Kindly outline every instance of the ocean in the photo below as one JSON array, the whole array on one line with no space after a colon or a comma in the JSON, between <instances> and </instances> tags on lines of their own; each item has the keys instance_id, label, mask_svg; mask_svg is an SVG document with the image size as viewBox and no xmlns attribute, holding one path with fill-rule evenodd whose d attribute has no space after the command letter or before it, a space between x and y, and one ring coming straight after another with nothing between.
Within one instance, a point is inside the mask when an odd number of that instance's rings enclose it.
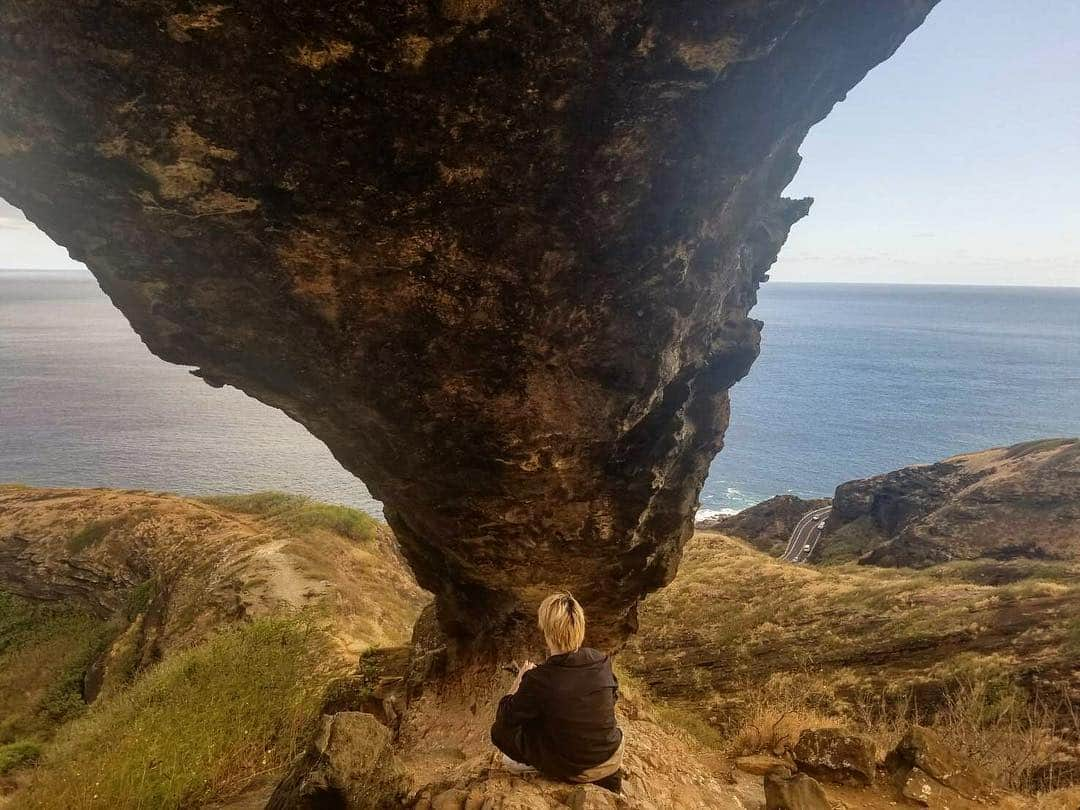
<instances>
[{"instance_id":1,"label":"ocean","mask_svg":"<svg viewBox=\"0 0 1080 810\"><path fill-rule=\"evenodd\" d=\"M766 322L762 354L749 376L732 390L732 417L723 452L715 460L701 498L704 510L732 512L781 492L809 497L827 495L841 482L972 450L1048 436L1080 435L1080 289L769 283L762 288L754 315ZM213 389L181 368L153 357L85 271L0 271L0 480L39 485L137 488L199 494L281 489L378 513L381 508L359 481L341 469L324 446L290 419L230 388Z\"/></svg>"}]
</instances>

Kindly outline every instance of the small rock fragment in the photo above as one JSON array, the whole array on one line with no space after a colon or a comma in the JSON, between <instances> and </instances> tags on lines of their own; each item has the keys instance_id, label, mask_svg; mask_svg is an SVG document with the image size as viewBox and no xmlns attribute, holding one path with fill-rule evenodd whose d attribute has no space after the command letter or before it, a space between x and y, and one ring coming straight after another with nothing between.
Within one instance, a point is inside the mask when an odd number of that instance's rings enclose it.
<instances>
[{"instance_id":1,"label":"small rock fragment","mask_svg":"<svg viewBox=\"0 0 1080 810\"><path fill-rule=\"evenodd\" d=\"M772 773L784 776L791 776L793 769L789 762L778 757L767 755L752 755L735 758L734 763L735 767L746 773L762 776Z\"/></svg>"}]
</instances>

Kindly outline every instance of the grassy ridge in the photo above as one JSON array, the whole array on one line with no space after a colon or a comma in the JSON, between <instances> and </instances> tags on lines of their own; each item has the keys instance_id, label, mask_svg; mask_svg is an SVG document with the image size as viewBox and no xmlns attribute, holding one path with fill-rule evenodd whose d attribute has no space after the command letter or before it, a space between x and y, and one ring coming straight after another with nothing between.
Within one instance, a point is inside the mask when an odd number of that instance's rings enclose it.
<instances>
[{"instance_id":1,"label":"grassy ridge","mask_svg":"<svg viewBox=\"0 0 1080 810\"><path fill-rule=\"evenodd\" d=\"M202 497L200 501L227 511L258 516L272 520L280 528L297 532L302 532L314 529L322 529L335 532L359 542L370 541L379 527L378 521L361 511L338 505L319 502L300 495L281 492L268 491L250 494L214 496Z\"/></svg>"},{"instance_id":2,"label":"grassy ridge","mask_svg":"<svg viewBox=\"0 0 1080 810\"><path fill-rule=\"evenodd\" d=\"M411 579L382 524L360 511L277 492L192 499L157 493L108 490L43 490L0 486L0 531L29 536L42 560L42 578L56 578L56 594L79 600L79 588L65 589L70 559L119 573L111 582L138 583L115 595L116 613L106 621L59 604L45 605L0 593L0 803L6 808L179 808L226 800L271 781L307 740L328 681L370 646L401 644L427 598ZM129 566L131 548L143 555L138 566ZM84 682L95 697L90 707L84 702Z\"/></svg>"}]
</instances>

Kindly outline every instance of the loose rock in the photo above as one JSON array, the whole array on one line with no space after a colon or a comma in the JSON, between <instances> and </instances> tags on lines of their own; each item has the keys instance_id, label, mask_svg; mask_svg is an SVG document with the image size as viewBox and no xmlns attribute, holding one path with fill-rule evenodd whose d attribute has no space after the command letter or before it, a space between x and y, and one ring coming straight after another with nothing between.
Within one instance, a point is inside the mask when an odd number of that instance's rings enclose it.
<instances>
[{"instance_id":1,"label":"loose rock","mask_svg":"<svg viewBox=\"0 0 1080 810\"><path fill-rule=\"evenodd\" d=\"M800 769L820 778L839 783L867 785L873 781L876 763L875 745L872 739L863 735L847 733L839 729L825 728L806 730L801 734L793 752L796 763Z\"/></svg>"},{"instance_id":2,"label":"loose rock","mask_svg":"<svg viewBox=\"0 0 1080 810\"><path fill-rule=\"evenodd\" d=\"M783 776L790 776L794 770L791 763L778 757L767 755L751 755L735 758L734 763L735 767L746 773L762 776L769 774L777 774Z\"/></svg>"},{"instance_id":3,"label":"loose rock","mask_svg":"<svg viewBox=\"0 0 1080 810\"><path fill-rule=\"evenodd\" d=\"M832 810L821 784L808 775L800 773L788 778L773 774L764 777L765 800L765 810Z\"/></svg>"},{"instance_id":4,"label":"loose rock","mask_svg":"<svg viewBox=\"0 0 1080 810\"><path fill-rule=\"evenodd\" d=\"M925 793L927 789L923 783L924 776L950 788L963 797L973 801L991 801L996 793L991 777L981 768L949 747L936 733L924 727L914 726L886 758L885 765L895 783L902 792L909 791L919 794ZM916 769L921 773L912 775Z\"/></svg>"}]
</instances>

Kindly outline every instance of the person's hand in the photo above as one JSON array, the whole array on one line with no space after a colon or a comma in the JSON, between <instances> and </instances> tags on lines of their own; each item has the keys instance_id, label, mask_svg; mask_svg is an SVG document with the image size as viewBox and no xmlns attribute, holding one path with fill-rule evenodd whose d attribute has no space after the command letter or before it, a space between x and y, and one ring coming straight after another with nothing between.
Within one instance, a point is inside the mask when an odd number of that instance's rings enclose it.
<instances>
[{"instance_id":1,"label":"person's hand","mask_svg":"<svg viewBox=\"0 0 1080 810\"><path fill-rule=\"evenodd\" d=\"M509 693L513 694L517 692L520 686L525 673L537 666L532 661L526 660L519 668L513 684Z\"/></svg>"}]
</instances>

